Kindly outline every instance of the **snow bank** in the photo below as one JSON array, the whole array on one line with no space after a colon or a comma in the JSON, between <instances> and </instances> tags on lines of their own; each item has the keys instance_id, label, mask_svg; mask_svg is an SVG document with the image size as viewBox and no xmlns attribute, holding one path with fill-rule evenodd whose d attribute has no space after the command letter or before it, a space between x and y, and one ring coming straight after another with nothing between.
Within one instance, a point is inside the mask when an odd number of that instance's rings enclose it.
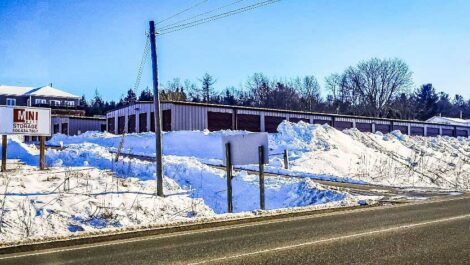
<instances>
[{"instance_id":1,"label":"snow bank","mask_svg":"<svg viewBox=\"0 0 470 265\"><path fill-rule=\"evenodd\" d=\"M408 136L396 131L389 134L381 134L363 133L355 129L340 131L327 125L315 125L302 122L292 123L285 121L278 126L278 133L269 134L270 150L270 159L265 171L299 177L351 183L367 183L391 186L410 187L427 187L447 189L470 190L470 140L466 138ZM223 131L219 132L197 131L182 131L164 133L164 155L193 157L205 163L221 164L223 156L221 138L225 134L248 133L240 131ZM123 137L104 133L90 133L75 137L56 136L49 142L53 144L94 143L114 152ZM138 155L155 156L154 137L152 133L124 135L124 152ZM289 170L283 169L282 151L289 150L290 166ZM256 169L255 165L244 167L245 169Z\"/></svg>"},{"instance_id":2,"label":"snow bank","mask_svg":"<svg viewBox=\"0 0 470 265\"><path fill-rule=\"evenodd\" d=\"M226 213L226 183L224 171L210 167L191 157L171 156L164 156L165 190L174 190L180 187L191 192L192 198L200 198L217 213ZM104 148L94 144L87 143L80 145L71 145L66 149L62 151L53 150L47 153L47 161L58 163L67 166L90 166L112 170L121 176L134 176L144 180L150 180L155 179L155 163L126 158L114 163L114 156ZM296 207L341 200L345 199L346 195L338 192L322 189L312 185L306 185L304 180L290 180L278 178L269 178L266 182L266 204L268 209ZM259 208L259 199L258 177L244 172L235 175L233 182L234 212L252 211ZM302 196L307 196L305 201L299 200Z\"/></svg>"},{"instance_id":3,"label":"snow bank","mask_svg":"<svg viewBox=\"0 0 470 265\"><path fill-rule=\"evenodd\" d=\"M338 176L380 185L407 187L427 187L447 189L470 190L470 139L466 138L410 136L404 135L397 131L384 135L380 133L374 134L361 132L356 129L340 131L326 125L321 126L303 123L296 124L285 122L278 127L279 133L271 136L270 147L276 150L282 150L286 148L290 151L291 165L290 171Z\"/></svg>"},{"instance_id":4,"label":"snow bank","mask_svg":"<svg viewBox=\"0 0 470 265\"><path fill-rule=\"evenodd\" d=\"M17 137L13 136L9 136L7 142L7 159L19 159L29 164L33 164L37 165L39 162L38 156L40 151L33 145L29 145L24 143ZM0 140L0 151L2 145ZM2 156L1 151L0 153L0 160Z\"/></svg>"},{"instance_id":5,"label":"snow bank","mask_svg":"<svg viewBox=\"0 0 470 265\"><path fill-rule=\"evenodd\" d=\"M225 131L214 132L204 131L187 131L163 132L163 149L164 155L172 155L194 157L210 159L223 159L223 152L221 140L223 135L239 134L248 132L232 131L229 130ZM155 134L151 132L143 133L126 134L124 138L120 135L116 135L107 133L93 132L88 132L77 136L68 136L61 134L54 135L46 144L56 146L68 146L72 144L93 143L107 148L115 153L123 140L122 153L143 156L150 156L155 157Z\"/></svg>"}]
</instances>

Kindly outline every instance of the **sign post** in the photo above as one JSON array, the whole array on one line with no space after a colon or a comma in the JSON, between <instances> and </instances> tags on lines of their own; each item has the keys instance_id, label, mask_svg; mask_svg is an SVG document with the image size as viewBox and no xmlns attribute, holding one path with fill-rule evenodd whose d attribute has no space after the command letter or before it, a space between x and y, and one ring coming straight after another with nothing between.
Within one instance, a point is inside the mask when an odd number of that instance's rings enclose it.
<instances>
[{"instance_id":1,"label":"sign post","mask_svg":"<svg viewBox=\"0 0 470 265\"><path fill-rule=\"evenodd\" d=\"M1 172L6 172L6 164L7 146L7 135L2 135L2 157Z\"/></svg>"},{"instance_id":2,"label":"sign post","mask_svg":"<svg viewBox=\"0 0 470 265\"><path fill-rule=\"evenodd\" d=\"M7 135L15 135L38 136L40 137L40 157L39 166L41 170L45 169L45 137L50 136L51 134L51 109L43 108L24 107L16 106L0 106L0 135L2 135L2 164L1 168L4 172L6 169Z\"/></svg>"},{"instance_id":3,"label":"sign post","mask_svg":"<svg viewBox=\"0 0 470 265\"><path fill-rule=\"evenodd\" d=\"M258 149L259 149L259 178L260 198L260 208L263 210L265 210L265 196L264 177L264 166L265 162L264 157L264 146L260 145Z\"/></svg>"},{"instance_id":4,"label":"sign post","mask_svg":"<svg viewBox=\"0 0 470 265\"><path fill-rule=\"evenodd\" d=\"M225 146L226 156L225 154L226 162L226 168L227 188L227 212L232 214L233 210L232 189L232 169L233 171L232 162L231 151L231 147L230 143L226 143Z\"/></svg>"},{"instance_id":5,"label":"sign post","mask_svg":"<svg viewBox=\"0 0 470 265\"><path fill-rule=\"evenodd\" d=\"M45 170L45 140L45 136L40 136L40 153L39 166L40 170Z\"/></svg>"},{"instance_id":6,"label":"sign post","mask_svg":"<svg viewBox=\"0 0 470 265\"><path fill-rule=\"evenodd\" d=\"M289 150L285 149L283 155L284 163L284 167L285 169L289 169L289 162L288 151Z\"/></svg>"}]
</instances>

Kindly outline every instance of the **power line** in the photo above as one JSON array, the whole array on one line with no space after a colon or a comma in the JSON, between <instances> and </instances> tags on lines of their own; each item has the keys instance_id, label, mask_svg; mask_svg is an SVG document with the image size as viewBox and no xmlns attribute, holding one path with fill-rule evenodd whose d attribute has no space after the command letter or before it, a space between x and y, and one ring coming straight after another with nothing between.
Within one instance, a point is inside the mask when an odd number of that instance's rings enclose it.
<instances>
[{"instance_id":1,"label":"power line","mask_svg":"<svg viewBox=\"0 0 470 265\"><path fill-rule=\"evenodd\" d=\"M231 16L238 14L256 9L262 7L278 2L282 1L280 0L268 0L251 5L247 6L241 8L226 12L213 16L201 19L191 22L182 24L175 26L169 27L159 33L156 34L160 35L163 35L171 33L182 30L200 25Z\"/></svg>"},{"instance_id":2,"label":"power line","mask_svg":"<svg viewBox=\"0 0 470 265\"><path fill-rule=\"evenodd\" d=\"M166 18L155 23L157 25L167 21L171 19L188 11L195 8L204 3L208 1L209 0L205 0L198 2L187 8L181 11Z\"/></svg>"},{"instance_id":3,"label":"power line","mask_svg":"<svg viewBox=\"0 0 470 265\"><path fill-rule=\"evenodd\" d=\"M237 0L225 5L217 7L217 8L199 14L176 22L171 24L169 24L158 29L158 31L164 30L170 27L180 24L184 22L189 21L196 18L218 11L230 6L237 4L246 0Z\"/></svg>"},{"instance_id":4,"label":"power line","mask_svg":"<svg viewBox=\"0 0 470 265\"><path fill-rule=\"evenodd\" d=\"M137 75L136 80L134 85L133 90L136 94L137 97L138 95L138 91L140 84L141 79L143 71L144 68L147 62L149 50L150 50L150 42L149 38L147 38L140 64L139 66Z\"/></svg>"},{"instance_id":5,"label":"power line","mask_svg":"<svg viewBox=\"0 0 470 265\"><path fill-rule=\"evenodd\" d=\"M133 90L136 94L138 97L138 92L144 67L145 67L147 60L148 55L150 48L150 42L149 38L147 38L142 58L139 66L137 76L134 85ZM189 7L178 12L164 19L157 22L156 23L156 24L160 24L171 19L180 15L190 10L195 8L204 3L208 1L209 0L204 0L197 2Z\"/></svg>"}]
</instances>

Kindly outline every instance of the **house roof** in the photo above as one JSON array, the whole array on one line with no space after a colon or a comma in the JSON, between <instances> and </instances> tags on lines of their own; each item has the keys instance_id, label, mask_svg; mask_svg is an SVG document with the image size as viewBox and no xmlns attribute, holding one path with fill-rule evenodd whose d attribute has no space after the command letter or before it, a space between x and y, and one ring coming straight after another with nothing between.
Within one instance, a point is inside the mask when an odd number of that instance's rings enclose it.
<instances>
[{"instance_id":1,"label":"house roof","mask_svg":"<svg viewBox=\"0 0 470 265\"><path fill-rule=\"evenodd\" d=\"M19 96L23 95L33 89L32 87L24 87L14 86L0 85L0 94L3 95Z\"/></svg>"},{"instance_id":2,"label":"house roof","mask_svg":"<svg viewBox=\"0 0 470 265\"><path fill-rule=\"evenodd\" d=\"M10 86L4 85L0 85L0 95L23 96L40 96L49 97L72 98L80 98L80 97L64 91L58 89L50 86L45 86L37 88L29 87Z\"/></svg>"},{"instance_id":3,"label":"house roof","mask_svg":"<svg viewBox=\"0 0 470 265\"><path fill-rule=\"evenodd\" d=\"M427 121L432 122L442 123L446 124L459 125L470 125L470 120L465 120L465 119L446 117L436 116L427 120Z\"/></svg>"},{"instance_id":4,"label":"house roof","mask_svg":"<svg viewBox=\"0 0 470 265\"><path fill-rule=\"evenodd\" d=\"M58 89L50 86L44 86L42 87L36 88L31 90L26 93L25 94L25 95L32 96L44 96L55 97L74 98L82 98L80 97L72 94Z\"/></svg>"}]
</instances>

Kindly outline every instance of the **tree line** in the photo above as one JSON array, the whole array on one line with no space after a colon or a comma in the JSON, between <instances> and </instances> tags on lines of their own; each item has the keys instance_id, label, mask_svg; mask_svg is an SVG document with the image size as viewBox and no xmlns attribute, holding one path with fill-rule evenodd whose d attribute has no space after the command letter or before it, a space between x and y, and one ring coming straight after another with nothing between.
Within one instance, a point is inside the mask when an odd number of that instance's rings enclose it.
<instances>
[{"instance_id":1,"label":"tree line","mask_svg":"<svg viewBox=\"0 0 470 265\"><path fill-rule=\"evenodd\" d=\"M234 105L295 110L388 118L425 120L437 115L452 117L470 117L470 101L459 95L451 96L444 92L438 92L430 83L415 87L413 83L412 72L409 67L402 59L386 59L372 58L347 68L342 72L332 74L326 77L324 82L326 97L321 95L322 90L320 84L314 75L282 79L269 77L261 73L255 73L249 76L242 88L228 87L222 89L217 86L217 81L215 77L206 72L197 82L175 78L162 85L160 100L201 102ZM89 102L83 96L81 104L85 108L87 115L104 115L107 111L139 101L153 101L152 91L147 87L138 94L131 89L117 102L112 101L106 102L96 91L94 96Z\"/></svg>"}]
</instances>

